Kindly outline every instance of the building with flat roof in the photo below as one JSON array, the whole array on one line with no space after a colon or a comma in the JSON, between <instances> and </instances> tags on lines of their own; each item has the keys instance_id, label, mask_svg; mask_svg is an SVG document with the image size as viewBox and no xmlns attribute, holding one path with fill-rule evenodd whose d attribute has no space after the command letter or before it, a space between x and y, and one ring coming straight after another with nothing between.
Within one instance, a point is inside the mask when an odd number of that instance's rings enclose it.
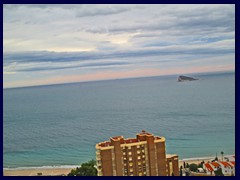
<instances>
[{"instance_id":1,"label":"building with flat roof","mask_svg":"<svg viewBox=\"0 0 240 180\"><path fill-rule=\"evenodd\" d=\"M96 155L98 174L100 176L170 176L172 175L179 176L178 155L167 155L166 157L165 139L164 137L156 136L152 134L145 131L141 131L143 132L137 134L135 138L124 139L123 136L110 137L110 141L101 142L96 145Z\"/></svg>"}]
</instances>

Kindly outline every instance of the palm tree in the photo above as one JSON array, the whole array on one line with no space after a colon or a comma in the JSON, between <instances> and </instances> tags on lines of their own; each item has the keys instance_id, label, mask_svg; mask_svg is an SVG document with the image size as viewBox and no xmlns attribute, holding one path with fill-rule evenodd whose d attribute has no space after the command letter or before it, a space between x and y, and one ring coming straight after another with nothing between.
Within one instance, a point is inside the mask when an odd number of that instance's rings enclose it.
<instances>
[{"instance_id":1,"label":"palm tree","mask_svg":"<svg viewBox=\"0 0 240 180\"><path fill-rule=\"evenodd\" d=\"M223 156L224 152L223 151L221 152L222 158L222 162L223 160Z\"/></svg>"}]
</instances>

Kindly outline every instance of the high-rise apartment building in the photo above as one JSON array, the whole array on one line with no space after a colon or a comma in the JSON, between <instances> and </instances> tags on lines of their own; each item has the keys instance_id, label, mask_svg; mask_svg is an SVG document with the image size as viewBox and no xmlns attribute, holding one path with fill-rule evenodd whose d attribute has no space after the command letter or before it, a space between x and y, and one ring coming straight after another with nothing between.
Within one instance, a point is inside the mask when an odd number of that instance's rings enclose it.
<instances>
[{"instance_id":1,"label":"high-rise apartment building","mask_svg":"<svg viewBox=\"0 0 240 180\"><path fill-rule=\"evenodd\" d=\"M172 176L170 175L179 176L178 155L167 155L166 157L165 139L164 137L154 136L153 134L143 131L135 136L137 137L135 138L124 139L123 136L110 137L110 141L101 142L96 145L96 155L98 174L100 176Z\"/></svg>"}]
</instances>

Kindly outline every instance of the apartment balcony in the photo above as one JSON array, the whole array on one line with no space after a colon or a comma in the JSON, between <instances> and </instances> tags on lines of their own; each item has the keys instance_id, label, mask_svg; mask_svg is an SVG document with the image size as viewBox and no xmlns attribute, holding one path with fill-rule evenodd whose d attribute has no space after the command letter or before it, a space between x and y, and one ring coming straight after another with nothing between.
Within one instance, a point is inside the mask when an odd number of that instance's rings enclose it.
<instances>
[{"instance_id":1,"label":"apartment balcony","mask_svg":"<svg viewBox=\"0 0 240 180\"><path fill-rule=\"evenodd\" d=\"M103 176L102 172L99 171L98 174L98 176Z\"/></svg>"},{"instance_id":2,"label":"apartment balcony","mask_svg":"<svg viewBox=\"0 0 240 180\"><path fill-rule=\"evenodd\" d=\"M97 167L97 171L99 172L102 172L102 167Z\"/></svg>"},{"instance_id":3,"label":"apartment balcony","mask_svg":"<svg viewBox=\"0 0 240 180\"><path fill-rule=\"evenodd\" d=\"M101 161L99 160L96 161L97 166L101 166Z\"/></svg>"},{"instance_id":4,"label":"apartment balcony","mask_svg":"<svg viewBox=\"0 0 240 180\"><path fill-rule=\"evenodd\" d=\"M96 158L96 160L101 160L101 156L99 155L97 155Z\"/></svg>"}]
</instances>

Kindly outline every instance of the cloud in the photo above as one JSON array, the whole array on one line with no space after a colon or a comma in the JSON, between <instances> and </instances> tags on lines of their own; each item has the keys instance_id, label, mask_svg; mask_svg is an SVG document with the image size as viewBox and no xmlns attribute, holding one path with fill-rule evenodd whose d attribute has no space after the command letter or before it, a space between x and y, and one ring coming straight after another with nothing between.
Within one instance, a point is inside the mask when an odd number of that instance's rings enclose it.
<instances>
[{"instance_id":1,"label":"cloud","mask_svg":"<svg viewBox=\"0 0 240 180\"><path fill-rule=\"evenodd\" d=\"M5 75L9 75L16 74L16 72L10 71L3 71L4 76Z\"/></svg>"},{"instance_id":2,"label":"cloud","mask_svg":"<svg viewBox=\"0 0 240 180\"><path fill-rule=\"evenodd\" d=\"M107 62L103 63L87 63L80 65L68 65L62 64L62 66L54 66L54 64L50 66L44 66L46 65L35 67L26 67L15 69L15 71L20 72L37 71L41 71L58 70L69 69L86 68L93 68L110 67L112 68L116 66L118 67L120 66L127 65L131 64L128 62ZM10 73L12 72L7 72Z\"/></svg>"},{"instance_id":3,"label":"cloud","mask_svg":"<svg viewBox=\"0 0 240 180\"><path fill-rule=\"evenodd\" d=\"M101 7L101 5L97 8L92 8L85 11L84 9L80 11L77 12L76 17L80 17L95 16L104 16L117 14L125 12L130 10L130 8L126 7L120 7L122 6L118 7L119 6L111 7Z\"/></svg>"},{"instance_id":4,"label":"cloud","mask_svg":"<svg viewBox=\"0 0 240 180\"><path fill-rule=\"evenodd\" d=\"M212 41L207 43L195 44L191 44L191 46L185 45L179 44L181 45L167 45L163 43L163 45L155 44L158 47L150 48L140 48L129 50L122 50L114 51L116 50L105 52L101 51L101 52L97 51L89 52L54 52L44 51L22 52L15 52L4 53L3 60L4 58L4 64L15 62L61 62L82 61L106 59L140 57L146 57L160 55L169 55L192 54L196 55L207 54L226 54L235 52L235 39L226 39L220 40ZM155 46L153 45L144 45L147 46Z\"/></svg>"},{"instance_id":5,"label":"cloud","mask_svg":"<svg viewBox=\"0 0 240 180\"><path fill-rule=\"evenodd\" d=\"M119 24L114 27L109 27L108 30L111 33L136 32L136 30L140 30L144 32L153 31L166 31L167 35L169 31L174 32L181 30L184 34L184 32L194 31L200 32L202 31L207 32L212 31L212 28L227 32L229 31L233 31L235 27L235 21L234 6L226 6L206 5L208 6L201 5L197 6L179 5L174 7L173 5L168 5L160 10L156 11L156 14L152 14L149 11L146 15L143 10L138 10L139 15L139 19L141 19L143 13L147 17L149 17L150 21L146 21L143 16L143 20L141 21L134 20L129 23L125 25L124 23ZM86 29L86 31L93 33L105 33L104 29L96 27L94 28ZM150 6L153 11L155 8ZM130 21L132 18L130 16ZM158 7L162 5L156 6ZM151 20L154 19L154 21Z\"/></svg>"},{"instance_id":6,"label":"cloud","mask_svg":"<svg viewBox=\"0 0 240 180\"><path fill-rule=\"evenodd\" d=\"M104 73L106 71L130 71L134 69L160 69L165 72L182 67L194 68L200 70L197 66L204 66L210 69L214 67L225 68L234 67L235 43L235 6L230 4L218 5L204 4L198 5L169 5L165 4L153 5L113 5L103 4L99 5L71 4L66 5L60 4L27 4L13 5L7 4L3 6L3 49L4 83L10 81L16 83L29 76L35 80L39 77L49 78L53 78L59 74L63 74L67 76L90 74Z\"/></svg>"}]
</instances>

